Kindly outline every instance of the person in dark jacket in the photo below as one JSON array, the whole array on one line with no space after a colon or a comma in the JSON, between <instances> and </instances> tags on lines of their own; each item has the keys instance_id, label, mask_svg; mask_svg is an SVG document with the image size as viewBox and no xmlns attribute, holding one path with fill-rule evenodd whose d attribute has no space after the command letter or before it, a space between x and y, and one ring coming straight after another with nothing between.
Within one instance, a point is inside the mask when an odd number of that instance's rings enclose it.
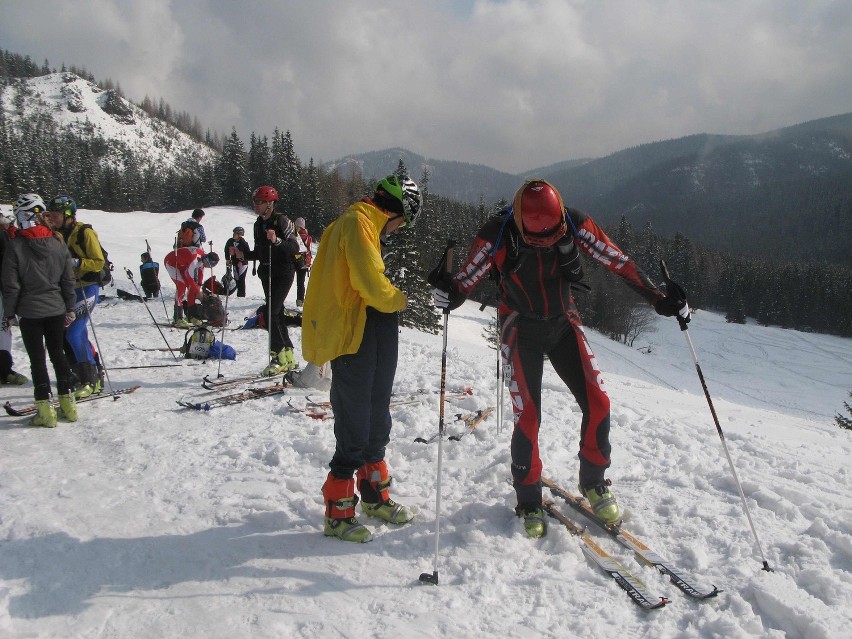
<instances>
[{"instance_id":1,"label":"person in dark jacket","mask_svg":"<svg viewBox=\"0 0 852 639\"><path fill-rule=\"evenodd\" d=\"M515 425L511 443L511 468L518 505L516 511L524 520L526 534L538 538L546 533L541 484L542 465L538 444L541 410L541 388L544 359L548 359L581 408L579 487L596 514L609 523L618 523L621 513L604 472L610 465L610 403L598 365L585 334L571 291L583 278L581 251L620 277L662 315L690 318L687 300L665 294L612 241L588 215L576 209L565 207L558 191L543 179L528 180L517 192L511 206L484 224L475 238L465 263L454 277L436 268L429 277L437 307L451 310L457 307L493 268L497 273L499 297L498 319L505 370L510 373L509 387L512 400Z\"/></svg>"},{"instance_id":2,"label":"person in dark jacket","mask_svg":"<svg viewBox=\"0 0 852 639\"><path fill-rule=\"evenodd\" d=\"M151 298L158 297L160 292L159 271L159 263L154 262L150 254L146 252L140 255L141 263L139 268L140 272L140 280L146 298Z\"/></svg>"},{"instance_id":3,"label":"person in dark jacket","mask_svg":"<svg viewBox=\"0 0 852 639\"><path fill-rule=\"evenodd\" d=\"M254 249L246 255L247 259L253 259L259 262L257 273L263 286L266 303L270 344L270 363L263 371L262 375L271 376L297 368L293 347L283 315L284 301L292 285L295 273L294 256L298 251L294 224L286 215L274 211L275 202L279 199L276 189L270 186L261 186L254 191L252 198L255 211L258 216L254 225Z\"/></svg>"},{"instance_id":4,"label":"person in dark jacket","mask_svg":"<svg viewBox=\"0 0 852 639\"><path fill-rule=\"evenodd\" d=\"M27 377L13 370L14 361L11 353L12 342L12 327L3 312L3 296L0 292L0 384L23 385L28 381ZM0 215L0 264L1 266L7 244L15 234L14 218ZM19 207L35 215L34 209L40 212L44 211L44 204L40 196L31 193L21 195L16 203L16 211ZM2 271L0 266L0 277L2 277Z\"/></svg>"},{"instance_id":5,"label":"person in dark jacket","mask_svg":"<svg viewBox=\"0 0 852 639\"><path fill-rule=\"evenodd\" d=\"M37 413L30 422L35 426L52 427L57 426L57 412L50 402L50 381L45 358L45 347L54 369L61 416L70 421L77 421L77 409L71 381L71 372L64 353L64 329L75 320L74 272L71 257L61 236L46 226L40 212L36 223L32 218L32 210L19 209L16 213L20 229L8 245L2 264L2 289L5 306L4 314L10 323L18 322L24 344L30 359Z\"/></svg>"},{"instance_id":6,"label":"person in dark jacket","mask_svg":"<svg viewBox=\"0 0 852 639\"><path fill-rule=\"evenodd\" d=\"M238 226L233 229L232 238L229 238L225 244L225 249L226 263L236 284L237 297L245 297L245 282L248 266L247 267L248 260L246 256L251 253L250 247L244 238L245 232L244 228Z\"/></svg>"}]
</instances>

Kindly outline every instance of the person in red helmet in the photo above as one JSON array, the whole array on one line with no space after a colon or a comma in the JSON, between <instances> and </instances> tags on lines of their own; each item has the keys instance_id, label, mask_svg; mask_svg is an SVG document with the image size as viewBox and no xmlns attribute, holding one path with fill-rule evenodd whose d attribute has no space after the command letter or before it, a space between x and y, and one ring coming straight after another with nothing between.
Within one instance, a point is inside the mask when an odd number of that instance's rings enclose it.
<instances>
[{"instance_id":1,"label":"person in red helmet","mask_svg":"<svg viewBox=\"0 0 852 639\"><path fill-rule=\"evenodd\" d=\"M538 444L541 410L541 387L544 359L548 358L582 410L579 455L579 487L593 509L604 521L614 524L620 521L620 509L604 473L610 465L610 402L599 367L588 342L571 292L583 278L581 251L617 275L664 316L679 314L688 321L689 311L685 296L671 297L663 293L584 211L565 207L557 189L543 179L527 180L515 195L511 205L485 223L476 236L465 262L455 277L436 268L429 277L437 307L451 310L458 307L491 270L496 271L498 286L498 325L501 332L502 354L514 410L514 429L511 444L511 469L517 500L516 514L524 519L525 532L531 537L542 537L546 532L541 483L542 466Z\"/></svg>"},{"instance_id":2,"label":"person in red helmet","mask_svg":"<svg viewBox=\"0 0 852 639\"><path fill-rule=\"evenodd\" d=\"M295 275L295 267L293 257L299 250L294 223L285 215L274 210L279 197L276 189L271 186L260 186L253 192L252 201L257 218L254 225L254 249L245 254L246 260L255 260L259 262L257 273L264 289L269 335L270 362L261 373L266 376L272 376L298 368L283 312L285 299L292 285Z\"/></svg>"}]
</instances>

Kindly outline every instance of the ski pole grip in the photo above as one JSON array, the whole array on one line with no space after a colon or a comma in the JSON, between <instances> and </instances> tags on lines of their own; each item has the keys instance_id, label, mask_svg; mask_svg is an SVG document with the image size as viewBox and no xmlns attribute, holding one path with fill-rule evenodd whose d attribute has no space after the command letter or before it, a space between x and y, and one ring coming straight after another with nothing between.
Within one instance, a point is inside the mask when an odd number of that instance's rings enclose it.
<instances>
[{"instance_id":1,"label":"ski pole grip","mask_svg":"<svg viewBox=\"0 0 852 639\"><path fill-rule=\"evenodd\" d=\"M133 281L133 275L131 271L127 268L125 266L125 272L129 280Z\"/></svg>"},{"instance_id":2,"label":"ski pole grip","mask_svg":"<svg viewBox=\"0 0 852 639\"><path fill-rule=\"evenodd\" d=\"M660 259L660 265L662 276L666 285L667 295L674 291L681 291L682 295L682 290L679 285L674 282L671 278L670 273L665 260ZM676 318L680 326L681 331L687 331L688 329L687 323L681 315L676 315Z\"/></svg>"}]
</instances>

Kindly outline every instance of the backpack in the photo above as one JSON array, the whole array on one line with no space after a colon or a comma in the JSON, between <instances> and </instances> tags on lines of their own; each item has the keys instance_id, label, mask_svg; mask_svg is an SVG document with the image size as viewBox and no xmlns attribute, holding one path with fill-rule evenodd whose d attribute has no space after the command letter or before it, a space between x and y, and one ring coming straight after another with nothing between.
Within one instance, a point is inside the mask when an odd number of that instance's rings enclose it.
<instances>
[{"instance_id":1,"label":"backpack","mask_svg":"<svg viewBox=\"0 0 852 639\"><path fill-rule=\"evenodd\" d=\"M197 327L188 330L185 335L184 343L180 350L183 354L184 358L201 359L207 359L215 339L214 333L205 327Z\"/></svg>"},{"instance_id":2,"label":"backpack","mask_svg":"<svg viewBox=\"0 0 852 639\"><path fill-rule=\"evenodd\" d=\"M204 318L211 326L220 327L224 324L226 318L224 308L220 298L217 296L211 295L206 297L202 300L202 304L204 314Z\"/></svg>"},{"instance_id":3,"label":"backpack","mask_svg":"<svg viewBox=\"0 0 852 639\"><path fill-rule=\"evenodd\" d=\"M112 272L114 269L114 264L109 260L107 252L100 243L98 237L98 243L104 258L104 267L97 273L88 273L80 279L84 281L91 283L97 282L101 288L112 282ZM87 257L82 251L78 244L76 247L69 244L69 247L79 259L83 259ZM78 241L82 233L93 227L89 224L83 224L77 235Z\"/></svg>"},{"instance_id":4,"label":"backpack","mask_svg":"<svg viewBox=\"0 0 852 639\"><path fill-rule=\"evenodd\" d=\"M182 223L177 235L177 248L197 246L200 240L199 223L194 220L190 219Z\"/></svg>"}]
</instances>

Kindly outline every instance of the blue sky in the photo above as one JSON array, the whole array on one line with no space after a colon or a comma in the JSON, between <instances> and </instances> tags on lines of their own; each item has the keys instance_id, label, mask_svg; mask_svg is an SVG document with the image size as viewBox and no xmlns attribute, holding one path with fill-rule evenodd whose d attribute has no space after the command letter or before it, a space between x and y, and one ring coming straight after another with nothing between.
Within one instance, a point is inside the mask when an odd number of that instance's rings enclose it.
<instances>
[{"instance_id":1,"label":"blue sky","mask_svg":"<svg viewBox=\"0 0 852 639\"><path fill-rule=\"evenodd\" d=\"M0 6L1 47L59 67L62 63L83 66L97 78L117 81L130 99L163 98L176 110L194 113L205 127L227 134L233 125L245 140L251 131L270 135L275 127L291 132L302 159L331 160L345 154L399 146L430 157L480 163L513 173L567 159L600 156L637 144L702 132L729 134L755 133L852 110L852 4L846 0L799 0L594 2L566 0L484 0L448 1L338 0L241 2L216 0L6 0Z\"/></svg>"}]
</instances>

